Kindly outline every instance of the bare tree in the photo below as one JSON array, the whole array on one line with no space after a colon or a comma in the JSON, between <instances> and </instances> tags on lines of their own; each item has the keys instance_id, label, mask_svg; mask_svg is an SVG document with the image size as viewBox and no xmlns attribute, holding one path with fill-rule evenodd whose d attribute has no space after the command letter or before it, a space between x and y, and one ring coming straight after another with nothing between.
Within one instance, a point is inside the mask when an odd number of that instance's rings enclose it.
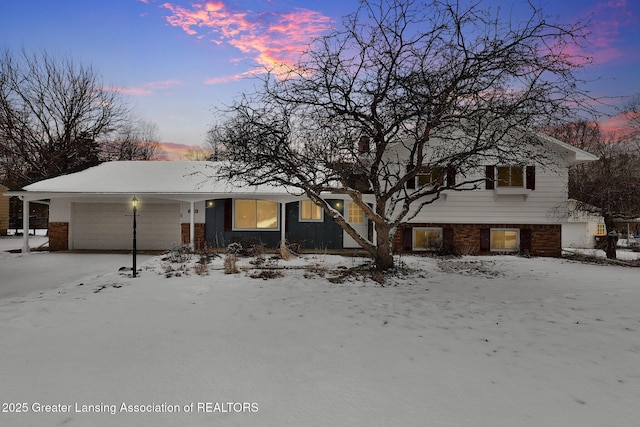
<instances>
[{"instance_id":1,"label":"bare tree","mask_svg":"<svg viewBox=\"0 0 640 427\"><path fill-rule=\"evenodd\" d=\"M392 241L397 229L447 190L472 190L485 181L472 172L483 165L509 161L522 162L524 157L546 163L543 138L528 129L548 126L550 122L571 116L576 106L584 105L584 94L573 72L584 64L584 59L569 55L587 33L583 24L564 25L548 21L539 9L530 4L530 15L518 23L499 10L491 10L479 1L467 6L453 0L362 0L358 10L345 18L343 27L314 42L296 68L271 73L257 92L245 95L226 111L226 120L212 129L231 159L225 174L250 184L269 183L300 188L369 253L379 270L393 268ZM334 194L348 195L375 226L375 240L357 232L327 200ZM435 174L427 186L414 185L417 176L427 168ZM455 173L456 179L442 179L449 171Z\"/></svg>"},{"instance_id":2,"label":"bare tree","mask_svg":"<svg viewBox=\"0 0 640 427\"><path fill-rule=\"evenodd\" d=\"M154 122L143 120L139 120L131 124L126 126L109 140L102 143L100 155L101 160L109 161L128 160L167 160L167 155L158 141L158 125Z\"/></svg>"},{"instance_id":3,"label":"bare tree","mask_svg":"<svg viewBox=\"0 0 640 427\"><path fill-rule=\"evenodd\" d=\"M99 139L117 129L127 117L127 109L120 96L116 91L105 87L94 69L90 66L78 65L68 58L58 58L46 53L30 55L23 51L21 55L15 56L6 49L0 56L0 141L2 145L0 152L0 161L11 186L18 187L39 180L79 170L98 163Z\"/></svg>"},{"instance_id":4,"label":"bare tree","mask_svg":"<svg viewBox=\"0 0 640 427\"><path fill-rule=\"evenodd\" d=\"M605 251L608 258L615 259L617 255L617 232L614 221L618 219L632 219L640 217L640 155L640 148L637 143L628 140L628 135L604 135L596 123L583 121L562 125L551 131L552 135L582 149L586 150L598 156L598 161L576 165L569 170L569 197L577 200L579 209L601 215L604 219L607 235Z\"/></svg>"},{"instance_id":5,"label":"bare tree","mask_svg":"<svg viewBox=\"0 0 640 427\"><path fill-rule=\"evenodd\" d=\"M209 147L205 146L201 146L197 147L190 147L184 155L184 159L191 161L200 161L215 160L213 161L219 160L214 153Z\"/></svg>"},{"instance_id":6,"label":"bare tree","mask_svg":"<svg viewBox=\"0 0 640 427\"><path fill-rule=\"evenodd\" d=\"M221 143L221 139L215 127L209 130L206 137L205 146L206 146L205 151L209 153L208 160L219 161L227 158L225 146Z\"/></svg>"}]
</instances>

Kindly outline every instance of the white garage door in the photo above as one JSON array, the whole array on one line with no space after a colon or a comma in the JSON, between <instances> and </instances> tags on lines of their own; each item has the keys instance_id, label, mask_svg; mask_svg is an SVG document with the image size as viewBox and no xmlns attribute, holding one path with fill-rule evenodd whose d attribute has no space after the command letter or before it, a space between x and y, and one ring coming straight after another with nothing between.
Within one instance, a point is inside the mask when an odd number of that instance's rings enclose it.
<instances>
[{"instance_id":1,"label":"white garage door","mask_svg":"<svg viewBox=\"0 0 640 427\"><path fill-rule=\"evenodd\" d=\"M72 249L120 250L132 248L132 231L133 219L130 205L126 203L74 203L73 207L71 245ZM137 248L143 250L165 250L180 242L181 238L180 213L180 203L149 203L142 206L138 209L137 224Z\"/></svg>"}]
</instances>

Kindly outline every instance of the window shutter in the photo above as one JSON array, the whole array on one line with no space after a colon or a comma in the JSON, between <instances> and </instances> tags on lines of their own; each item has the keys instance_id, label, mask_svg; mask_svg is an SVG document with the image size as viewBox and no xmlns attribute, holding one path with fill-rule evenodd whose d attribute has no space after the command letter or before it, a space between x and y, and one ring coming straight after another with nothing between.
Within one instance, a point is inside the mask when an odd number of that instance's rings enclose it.
<instances>
[{"instance_id":1,"label":"window shutter","mask_svg":"<svg viewBox=\"0 0 640 427\"><path fill-rule=\"evenodd\" d=\"M224 231L232 231L233 224L232 217L232 199L224 199L224 210L223 215L224 219L224 223L223 227Z\"/></svg>"},{"instance_id":2,"label":"window shutter","mask_svg":"<svg viewBox=\"0 0 640 427\"><path fill-rule=\"evenodd\" d=\"M411 251L412 249L412 228L410 227L406 227L402 229L402 249L407 251Z\"/></svg>"},{"instance_id":3,"label":"window shutter","mask_svg":"<svg viewBox=\"0 0 640 427\"><path fill-rule=\"evenodd\" d=\"M414 178L410 178L406 183L406 188L409 189L415 189L416 187L416 177L412 177ZM413 165L407 165L407 173L409 173L414 167Z\"/></svg>"},{"instance_id":4,"label":"window shutter","mask_svg":"<svg viewBox=\"0 0 640 427\"><path fill-rule=\"evenodd\" d=\"M444 252L448 254L453 253L454 245L454 230L450 227L446 227L448 228L443 228L442 233L442 248Z\"/></svg>"},{"instance_id":5,"label":"window shutter","mask_svg":"<svg viewBox=\"0 0 640 427\"><path fill-rule=\"evenodd\" d=\"M490 251L491 248L490 243L490 229L488 228L484 228L480 229L480 251Z\"/></svg>"},{"instance_id":6,"label":"window shutter","mask_svg":"<svg viewBox=\"0 0 640 427\"><path fill-rule=\"evenodd\" d=\"M449 166L447 169L447 180L446 185L449 186L454 186L455 184L455 179L456 171L454 167L453 166Z\"/></svg>"},{"instance_id":7,"label":"window shutter","mask_svg":"<svg viewBox=\"0 0 640 427\"><path fill-rule=\"evenodd\" d=\"M535 166L527 166L526 169L526 189L533 190L535 190Z\"/></svg>"},{"instance_id":8,"label":"window shutter","mask_svg":"<svg viewBox=\"0 0 640 427\"><path fill-rule=\"evenodd\" d=\"M532 249L532 230L530 229L521 229L520 232L520 252L522 253L527 252L525 253L530 253Z\"/></svg>"},{"instance_id":9,"label":"window shutter","mask_svg":"<svg viewBox=\"0 0 640 427\"><path fill-rule=\"evenodd\" d=\"M494 166L487 166L485 167L486 185L486 189L494 189L495 187L495 170Z\"/></svg>"}]
</instances>

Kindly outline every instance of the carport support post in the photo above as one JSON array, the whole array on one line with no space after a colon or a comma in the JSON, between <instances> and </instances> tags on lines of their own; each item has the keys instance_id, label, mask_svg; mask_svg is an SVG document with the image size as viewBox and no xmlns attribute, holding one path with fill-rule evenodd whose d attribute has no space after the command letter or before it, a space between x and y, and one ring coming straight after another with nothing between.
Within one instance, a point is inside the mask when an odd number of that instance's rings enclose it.
<instances>
[{"instance_id":1,"label":"carport support post","mask_svg":"<svg viewBox=\"0 0 640 427\"><path fill-rule=\"evenodd\" d=\"M280 225L281 233L281 245L280 243L281 248L285 248L286 246L286 202L283 202L280 204L281 208L281 227Z\"/></svg>"},{"instance_id":2,"label":"carport support post","mask_svg":"<svg viewBox=\"0 0 640 427\"><path fill-rule=\"evenodd\" d=\"M23 205L23 240L22 253L30 253L29 240L29 200L24 196L22 197Z\"/></svg>"},{"instance_id":3,"label":"carport support post","mask_svg":"<svg viewBox=\"0 0 640 427\"><path fill-rule=\"evenodd\" d=\"M189 242L191 250L195 250L195 202L191 200L190 205L190 233Z\"/></svg>"},{"instance_id":4,"label":"carport support post","mask_svg":"<svg viewBox=\"0 0 640 427\"><path fill-rule=\"evenodd\" d=\"M138 199L134 196L132 200L133 212L133 233L132 252L133 256L132 263L132 277L136 278L136 272L137 268L136 264L137 250L137 223L136 223L137 205Z\"/></svg>"}]
</instances>

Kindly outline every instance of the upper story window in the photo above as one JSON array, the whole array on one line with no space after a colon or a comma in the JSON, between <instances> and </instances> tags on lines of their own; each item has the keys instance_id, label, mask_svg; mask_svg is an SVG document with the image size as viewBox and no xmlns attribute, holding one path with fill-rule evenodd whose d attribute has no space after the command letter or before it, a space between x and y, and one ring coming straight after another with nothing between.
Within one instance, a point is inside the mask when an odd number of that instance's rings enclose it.
<instances>
[{"instance_id":1,"label":"upper story window","mask_svg":"<svg viewBox=\"0 0 640 427\"><path fill-rule=\"evenodd\" d=\"M310 200L302 200L300 203L300 215L299 217L300 221L323 221L323 212L322 208Z\"/></svg>"},{"instance_id":2,"label":"upper story window","mask_svg":"<svg viewBox=\"0 0 640 427\"><path fill-rule=\"evenodd\" d=\"M536 182L536 170L535 166L504 166L486 166L485 170L486 184L486 189L520 189L524 192L526 190L535 190Z\"/></svg>"},{"instance_id":3,"label":"upper story window","mask_svg":"<svg viewBox=\"0 0 640 427\"><path fill-rule=\"evenodd\" d=\"M496 166L498 178L497 183L498 187L524 187L524 171L522 166Z\"/></svg>"},{"instance_id":4,"label":"upper story window","mask_svg":"<svg viewBox=\"0 0 640 427\"><path fill-rule=\"evenodd\" d=\"M415 178L409 179L406 184L406 187L410 189L433 186L454 186L456 183L456 171L454 167L436 166L421 166L418 170ZM408 172L413 170L413 166L408 164L407 169Z\"/></svg>"},{"instance_id":5,"label":"upper story window","mask_svg":"<svg viewBox=\"0 0 640 427\"><path fill-rule=\"evenodd\" d=\"M236 199L234 202L234 229L257 230L269 229L273 230L278 229L278 206L277 202L266 200L254 200Z\"/></svg>"},{"instance_id":6,"label":"upper story window","mask_svg":"<svg viewBox=\"0 0 640 427\"><path fill-rule=\"evenodd\" d=\"M446 171L445 167L438 166L422 166L419 171L416 177L417 181L419 187L428 186L433 186L437 185L442 186L444 183L444 178Z\"/></svg>"}]
</instances>

